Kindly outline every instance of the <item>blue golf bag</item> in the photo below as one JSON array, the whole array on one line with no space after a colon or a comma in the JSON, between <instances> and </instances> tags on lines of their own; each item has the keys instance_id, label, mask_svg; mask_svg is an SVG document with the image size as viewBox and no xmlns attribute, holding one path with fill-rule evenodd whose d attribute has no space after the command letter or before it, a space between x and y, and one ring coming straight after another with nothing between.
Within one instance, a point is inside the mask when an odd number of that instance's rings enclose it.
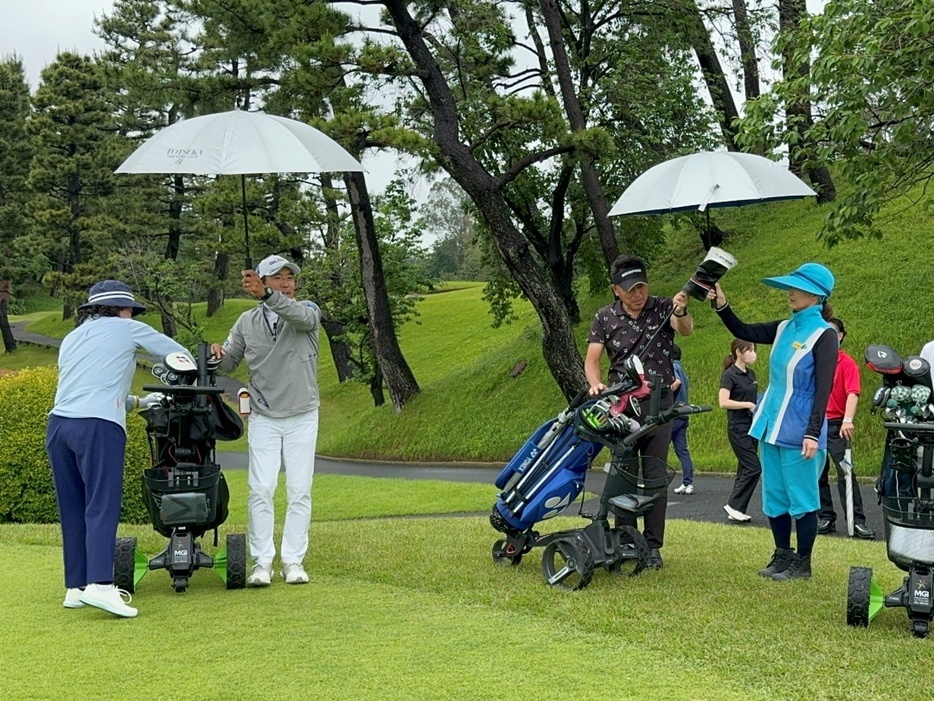
<instances>
[{"instance_id":1,"label":"blue golf bag","mask_svg":"<svg viewBox=\"0 0 934 701\"><path fill-rule=\"evenodd\" d=\"M502 490L490 516L496 528L504 533L509 529L518 532L526 531L539 522L558 515L574 502L583 489L585 473L602 446L579 436L563 412L552 422L547 422L533 433L495 480L496 487Z\"/></svg>"}]
</instances>

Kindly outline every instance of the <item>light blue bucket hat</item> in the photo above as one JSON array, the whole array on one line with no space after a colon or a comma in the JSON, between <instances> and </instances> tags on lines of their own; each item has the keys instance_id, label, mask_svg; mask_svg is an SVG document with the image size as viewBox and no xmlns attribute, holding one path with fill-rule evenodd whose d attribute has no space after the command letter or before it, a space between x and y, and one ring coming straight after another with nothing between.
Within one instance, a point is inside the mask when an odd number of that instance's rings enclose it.
<instances>
[{"instance_id":1,"label":"light blue bucket hat","mask_svg":"<svg viewBox=\"0 0 934 701\"><path fill-rule=\"evenodd\" d=\"M828 268L818 263L809 262L802 265L790 274L784 276L764 278L762 282L769 286L784 290L791 289L797 289L817 296L823 299L829 298L834 288L835 278Z\"/></svg>"}]
</instances>

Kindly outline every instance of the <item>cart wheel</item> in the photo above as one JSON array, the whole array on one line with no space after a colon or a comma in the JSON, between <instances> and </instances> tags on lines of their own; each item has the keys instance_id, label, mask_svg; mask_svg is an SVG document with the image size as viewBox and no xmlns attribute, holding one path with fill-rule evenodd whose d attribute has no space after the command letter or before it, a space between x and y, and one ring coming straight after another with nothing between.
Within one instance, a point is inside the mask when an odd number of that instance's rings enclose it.
<instances>
[{"instance_id":1,"label":"cart wheel","mask_svg":"<svg viewBox=\"0 0 934 701\"><path fill-rule=\"evenodd\" d=\"M135 593L135 554L138 538L132 537L117 538L114 555L114 583L117 588L131 593Z\"/></svg>"},{"instance_id":2,"label":"cart wheel","mask_svg":"<svg viewBox=\"0 0 934 701\"><path fill-rule=\"evenodd\" d=\"M226 539L227 560L226 563L227 570L226 587L229 590L246 588L246 568L247 564L246 543L244 534L227 534Z\"/></svg>"},{"instance_id":3,"label":"cart wheel","mask_svg":"<svg viewBox=\"0 0 934 701\"><path fill-rule=\"evenodd\" d=\"M870 601L872 568L851 567L849 575L846 616L848 625L859 627L868 627L870 620Z\"/></svg>"},{"instance_id":4,"label":"cart wheel","mask_svg":"<svg viewBox=\"0 0 934 701\"><path fill-rule=\"evenodd\" d=\"M178 577L173 577L173 587L176 593L185 593L189 585L189 578L185 576Z\"/></svg>"},{"instance_id":5,"label":"cart wheel","mask_svg":"<svg viewBox=\"0 0 934 701\"><path fill-rule=\"evenodd\" d=\"M515 544L510 544L504 539L500 539L495 541L492 547L492 556L494 563L500 566L507 567L517 566L522 561L522 552L516 548Z\"/></svg>"},{"instance_id":6,"label":"cart wheel","mask_svg":"<svg viewBox=\"0 0 934 701\"><path fill-rule=\"evenodd\" d=\"M919 618L911 620L913 636L917 638L925 638L929 632L930 625L928 620Z\"/></svg>"},{"instance_id":7,"label":"cart wheel","mask_svg":"<svg viewBox=\"0 0 934 701\"><path fill-rule=\"evenodd\" d=\"M645 569L650 549L644 537L636 528L629 526L621 526L614 529L619 535L619 547L616 551L614 560L606 565L607 570L612 574L629 577L637 575Z\"/></svg>"},{"instance_id":8,"label":"cart wheel","mask_svg":"<svg viewBox=\"0 0 934 701\"><path fill-rule=\"evenodd\" d=\"M577 537L563 537L553 541L545 547L542 558L542 570L547 583L551 586L568 590L577 590L585 588L591 581L594 569L593 557L588 546Z\"/></svg>"}]
</instances>

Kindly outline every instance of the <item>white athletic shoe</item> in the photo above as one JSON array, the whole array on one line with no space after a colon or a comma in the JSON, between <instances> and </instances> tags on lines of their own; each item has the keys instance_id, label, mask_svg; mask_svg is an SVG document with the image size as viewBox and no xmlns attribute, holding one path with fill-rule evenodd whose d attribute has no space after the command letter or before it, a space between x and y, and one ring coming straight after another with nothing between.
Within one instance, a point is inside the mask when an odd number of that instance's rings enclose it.
<instances>
[{"instance_id":1,"label":"white athletic shoe","mask_svg":"<svg viewBox=\"0 0 934 701\"><path fill-rule=\"evenodd\" d=\"M132 618L138 616L138 610L127 605L133 600L128 592L118 589L113 585L89 584L80 597L80 602L87 605L96 607L120 617Z\"/></svg>"},{"instance_id":2,"label":"white athletic shoe","mask_svg":"<svg viewBox=\"0 0 934 701\"><path fill-rule=\"evenodd\" d=\"M281 575L287 584L301 584L308 583L309 578L301 563L289 563L283 565Z\"/></svg>"},{"instance_id":3,"label":"white athletic shoe","mask_svg":"<svg viewBox=\"0 0 934 701\"><path fill-rule=\"evenodd\" d=\"M694 488L693 484L688 485L682 484L674 490L674 494L681 494L690 495L694 494Z\"/></svg>"},{"instance_id":4,"label":"white athletic shoe","mask_svg":"<svg viewBox=\"0 0 934 701\"><path fill-rule=\"evenodd\" d=\"M263 565L258 563L254 565L250 574L247 578L247 585L251 587L264 587L270 585L272 577L272 569L271 565Z\"/></svg>"},{"instance_id":5,"label":"white athletic shoe","mask_svg":"<svg viewBox=\"0 0 934 701\"><path fill-rule=\"evenodd\" d=\"M746 522L751 521L752 517L725 504L724 509L728 515L728 520L740 522Z\"/></svg>"},{"instance_id":6,"label":"white athletic shoe","mask_svg":"<svg viewBox=\"0 0 934 701\"><path fill-rule=\"evenodd\" d=\"M85 605L80 598L83 593L83 590L79 588L68 588L66 591L66 595L63 603L63 607L71 609L83 608Z\"/></svg>"}]
</instances>

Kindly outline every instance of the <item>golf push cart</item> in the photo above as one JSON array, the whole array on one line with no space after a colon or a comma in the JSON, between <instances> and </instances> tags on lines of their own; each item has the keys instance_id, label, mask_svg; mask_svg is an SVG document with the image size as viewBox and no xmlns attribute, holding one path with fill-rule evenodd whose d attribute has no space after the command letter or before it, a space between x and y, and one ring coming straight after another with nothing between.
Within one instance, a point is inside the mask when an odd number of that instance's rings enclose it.
<instances>
[{"instance_id":1,"label":"golf push cart","mask_svg":"<svg viewBox=\"0 0 934 701\"><path fill-rule=\"evenodd\" d=\"M709 411L712 407L680 404L664 411L659 410L661 391L660 377L647 382L641 360L635 355L626 360L626 375L622 381L589 400L584 389L554 421L543 424L509 462L494 482L501 491L490 515L491 525L505 536L492 544L492 559L498 566L517 566L525 553L542 546L542 568L545 581L552 586L572 591L589 585L597 565L614 574L633 576L645 569L650 550L642 534L633 526L610 527L608 514L632 521L651 510L672 479L674 471L665 465L665 477L647 480L638 476L638 457L634 444L651 430L678 417ZM584 513L582 502L580 514L592 522L582 528L542 534L534 529L535 524L563 513L584 489L585 476L599 450L605 445L612 452L610 470L595 513ZM651 396L649 416L641 417L639 400Z\"/></svg>"},{"instance_id":2,"label":"golf push cart","mask_svg":"<svg viewBox=\"0 0 934 701\"><path fill-rule=\"evenodd\" d=\"M229 488L215 459L215 440L236 440L243 434L243 424L238 415L220 399L223 389L216 387L214 373L217 364L208 362L208 344L201 343L196 366L185 354L173 353L152 368L152 374L164 384L144 386L144 390L164 394L160 402L141 412L145 420L151 455L151 467L143 471L142 492L154 529L170 540L165 550L149 560L137 548L137 538L117 538L114 571L116 587L132 592L147 570L166 569L172 578L172 585L176 592L185 593L194 570L213 567L230 590L244 588L246 581L246 543L244 534L227 534L225 546L213 558L201 549L199 540L207 531L214 530L214 547L218 545L218 528L228 517Z\"/></svg>"},{"instance_id":3,"label":"golf push cart","mask_svg":"<svg viewBox=\"0 0 934 701\"><path fill-rule=\"evenodd\" d=\"M888 559L907 574L898 590L886 595L872 578L872 569L851 566L848 583L847 623L852 626L867 626L883 607L901 607L906 608L913 634L920 638L927 636L934 613L932 598L932 578L934 574L934 406L931 402L932 386L929 363L918 356L902 359L892 348L873 344L866 349L865 358L868 367L881 375L883 383L872 398L872 414L880 410L887 433L881 471L876 485L883 511Z\"/></svg>"}]
</instances>

